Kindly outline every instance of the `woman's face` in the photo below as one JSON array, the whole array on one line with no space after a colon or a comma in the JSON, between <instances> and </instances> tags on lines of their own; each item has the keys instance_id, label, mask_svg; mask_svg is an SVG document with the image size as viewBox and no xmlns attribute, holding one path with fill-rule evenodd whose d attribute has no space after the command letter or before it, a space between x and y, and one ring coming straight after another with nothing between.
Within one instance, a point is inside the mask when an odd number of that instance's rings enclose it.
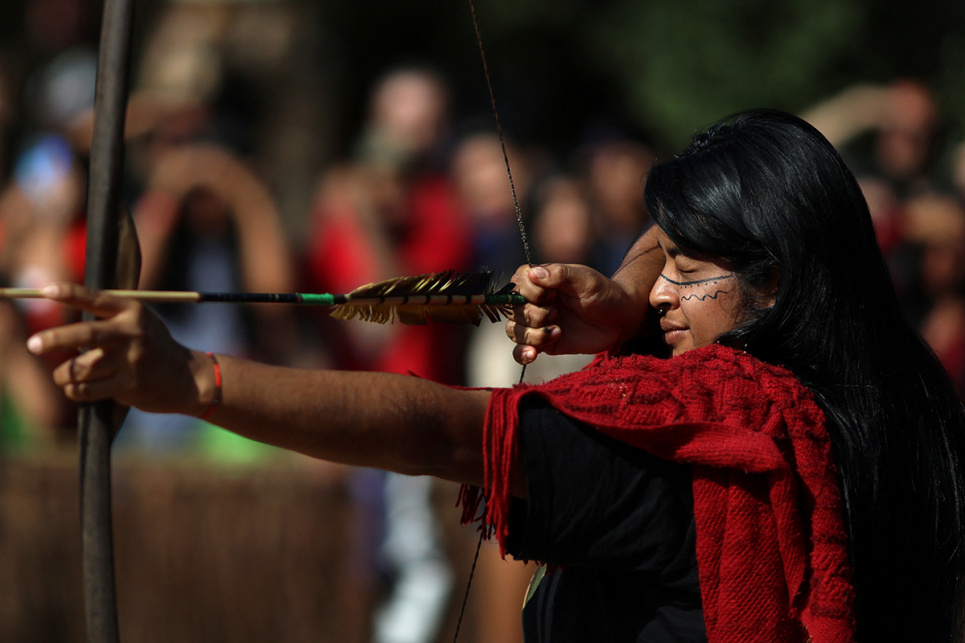
<instances>
[{"instance_id":1,"label":"woman's face","mask_svg":"<svg viewBox=\"0 0 965 643\"><path fill-rule=\"evenodd\" d=\"M689 256L682 253L661 229L657 241L664 254L665 264L650 294L649 302L661 315L660 324L664 340L671 348L674 356L712 343L721 335L735 328L741 319L741 293L737 276L726 262L719 258L706 256Z\"/></svg>"}]
</instances>

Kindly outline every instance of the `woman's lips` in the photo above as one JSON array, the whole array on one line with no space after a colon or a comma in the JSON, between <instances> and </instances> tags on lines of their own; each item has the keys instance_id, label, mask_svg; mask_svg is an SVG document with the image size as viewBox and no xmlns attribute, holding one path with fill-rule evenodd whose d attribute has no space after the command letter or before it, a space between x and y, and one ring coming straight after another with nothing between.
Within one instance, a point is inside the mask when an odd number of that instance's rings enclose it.
<instances>
[{"instance_id":1,"label":"woman's lips","mask_svg":"<svg viewBox=\"0 0 965 643\"><path fill-rule=\"evenodd\" d=\"M664 340L667 345L672 345L678 341L684 335L686 328L677 325L665 319L661 319L660 326L661 330L664 334Z\"/></svg>"}]
</instances>

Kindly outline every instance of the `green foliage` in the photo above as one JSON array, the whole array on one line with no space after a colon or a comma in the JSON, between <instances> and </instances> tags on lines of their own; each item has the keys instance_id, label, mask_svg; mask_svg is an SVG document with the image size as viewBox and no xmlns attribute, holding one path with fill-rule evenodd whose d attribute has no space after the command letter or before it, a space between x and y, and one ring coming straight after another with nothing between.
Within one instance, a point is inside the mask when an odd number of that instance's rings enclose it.
<instances>
[{"instance_id":1,"label":"green foliage","mask_svg":"<svg viewBox=\"0 0 965 643\"><path fill-rule=\"evenodd\" d=\"M582 77L607 80L613 88L614 107L629 115L636 126L652 133L658 142L675 149L687 141L692 132L730 112L756 106L770 106L797 112L855 82L886 82L898 76L913 75L935 84L955 114L965 114L964 12L952 3L930 0L900 5L882 0L786 0L781 3L752 0L599 0L593 3L572 0L478 0L478 12L502 47L524 42L523 50L565 42L568 51L555 50L559 60L577 61L571 81L577 86ZM527 60L517 59L512 64L527 65Z\"/></svg>"},{"instance_id":2,"label":"green foliage","mask_svg":"<svg viewBox=\"0 0 965 643\"><path fill-rule=\"evenodd\" d=\"M833 65L835 56L849 40L860 18L855 5L833 0L813 0L776 4L758 0L696 1L654 0L644 3L618 3L598 21L589 44L593 55L603 67L611 67L621 76L632 108L678 145L690 132L732 111L753 106L771 106L786 109L800 108Z\"/></svg>"}]
</instances>

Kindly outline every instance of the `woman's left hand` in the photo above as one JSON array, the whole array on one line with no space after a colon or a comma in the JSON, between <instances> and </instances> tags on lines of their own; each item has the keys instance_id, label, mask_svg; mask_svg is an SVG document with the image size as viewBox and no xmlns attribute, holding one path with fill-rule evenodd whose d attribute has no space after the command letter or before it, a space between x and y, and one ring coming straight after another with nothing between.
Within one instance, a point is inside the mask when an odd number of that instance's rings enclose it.
<instances>
[{"instance_id":1,"label":"woman's left hand","mask_svg":"<svg viewBox=\"0 0 965 643\"><path fill-rule=\"evenodd\" d=\"M210 368L210 360L205 354L189 350L174 340L161 320L140 302L91 290L77 284L52 284L41 289L46 298L94 314L98 320L75 323L38 332L27 340L27 347L33 354L41 355L56 351L83 351L58 366L53 373L54 381L72 401L89 402L112 398L120 403L153 412L169 412L200 416L207 407L202 391L205 374Z\"/></svg>"}]
</instances>

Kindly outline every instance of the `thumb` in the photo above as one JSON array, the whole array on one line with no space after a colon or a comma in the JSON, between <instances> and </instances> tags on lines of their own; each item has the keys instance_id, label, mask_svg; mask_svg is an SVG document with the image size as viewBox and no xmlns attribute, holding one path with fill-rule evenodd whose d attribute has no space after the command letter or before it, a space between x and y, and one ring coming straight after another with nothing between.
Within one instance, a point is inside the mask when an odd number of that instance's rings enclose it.
<instances>
[{"instance_id":1,"label":"thumb","mask_svg":"<svg viewBox=\"0 0 965 643\"><path fill-rule=\"evenodd\" d=\"M553 264L549 264L547 265L539 265L531 267L528 272L528 278L535 284L544 287L553 285L548 282L550 278L549 267L553 266Z\"/></svg>"},{"instance_id":2,"label":"thumb","mask_svg":"<svg viewBox=\"0 0 965 643\"><path fill-rule=\"evenodd\" d=\"M576 264L547 264L542 266L535 266L530 270L529 277L533 283L543 288L557 290L566 295L578 297L583 296L594 287L598 285L598 279L593 279L599 274L591 268Z\"/></svg>"},{"instance_id":3,"label":"thumb","mask_svg":"<svg viewBox=\"0 0 965 643\"><path fill-rule=\"evenodd\" d=\"M545 264L532 267L529 272L528 277L534 284L547 289L559 289L565 287L573 278L573 271L565 264L557 264Z\"/></svg>"}]
</instances>

